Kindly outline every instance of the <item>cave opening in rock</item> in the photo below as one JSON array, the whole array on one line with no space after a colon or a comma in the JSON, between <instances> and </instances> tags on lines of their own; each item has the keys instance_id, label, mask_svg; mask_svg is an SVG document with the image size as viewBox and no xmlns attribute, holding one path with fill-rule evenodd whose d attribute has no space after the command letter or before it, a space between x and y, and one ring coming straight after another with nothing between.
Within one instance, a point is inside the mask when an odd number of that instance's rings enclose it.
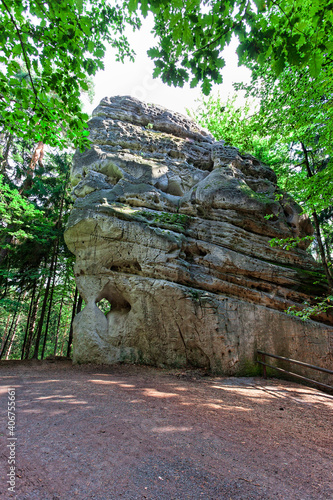
<instances>
[{"instance_id":1,"label":"cave opening in rock","mask_svg":"<svg viewBox=\"0 0 333 500\"><path fill-rule=\"evenodd\" d=\"M103 298L97 302L96 303L97 307L106 315L111 311L111 303L108 299L104 298Z\"/></svg>"},{"instance_id":2,"label":"cave opening in rock","mask_svg":"<svg viewBox=\"0 0 333 500\"><path fill-rule=\"evenodd\" d=\"M127 313L131 310L131 306L129 302L125 298L121 292L110 284L106 285L102 291L96 299L96 304L103 313L107 316L110 312L121 311Z\"/></svg>"}]
</instances>

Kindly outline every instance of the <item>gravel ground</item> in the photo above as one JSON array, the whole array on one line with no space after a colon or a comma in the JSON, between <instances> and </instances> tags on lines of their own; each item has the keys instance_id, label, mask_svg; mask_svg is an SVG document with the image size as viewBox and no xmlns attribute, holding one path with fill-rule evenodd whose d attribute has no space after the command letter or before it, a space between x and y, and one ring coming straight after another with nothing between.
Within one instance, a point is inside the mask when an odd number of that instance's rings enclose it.
<instances>
[{"instance_id":1,"label":"gravel ground","mask_svg":"<svg viewBox=\"0 0 333 500\"><path fill-rule=\"evenodd\" d=\"M1 498L56 500L84 499L101 500L121 499L126 500L147 499L151 500L284 499L303 500L333 499L332 459L333 451L332 421L333 396L294 383L273 379L266 381L259 378L222 378L206 377L195 371L161 370L149 367L122 365L110 367L89 365L73 367L68 361L46 362L1 362L0 460ZM13 441L7 428L8 388L15 388L16 424ZM15 443L15 494L8 491L9 457L11 449L8 444Z\"/></svg>"}]
</instances>

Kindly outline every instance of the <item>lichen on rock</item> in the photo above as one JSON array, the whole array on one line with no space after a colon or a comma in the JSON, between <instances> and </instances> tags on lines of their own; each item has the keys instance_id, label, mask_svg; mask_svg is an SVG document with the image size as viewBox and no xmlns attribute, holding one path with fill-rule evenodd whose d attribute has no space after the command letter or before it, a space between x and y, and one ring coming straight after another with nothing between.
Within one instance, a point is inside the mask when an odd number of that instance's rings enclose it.
<instances>
[{"instance_id":1,"label":"lichen on rock","mask_svg":"<svg viewBox=\"0 0 333 500\"><path fill-rule=\"evenodd\" d=\"M67 245L76 256L75 272L78 287L86 306L76 318L74 326L74 361L109 363L122 361L147 363L162 366L195 366L226 374L237 374L253 363L258 348L323 365L332 354L332 322L329 316L319 318L321 322L302 322L285 314L285 310L325 291L324 283L313 285L315 274L317 282L321 280L321 269L305 250L305 246L287 251L269 244L271 238L304 237L313 233L311 223L291 197L277 189L275 172L253 157L214 139L190 119L155 105L148 105L129 96L102 99L89 124L92 149L75 153L72 173L73 193L76 198L65 235ZM110 309L106 315L97 306L102 299L109 301Z\"/></svg>"}]
</instances>

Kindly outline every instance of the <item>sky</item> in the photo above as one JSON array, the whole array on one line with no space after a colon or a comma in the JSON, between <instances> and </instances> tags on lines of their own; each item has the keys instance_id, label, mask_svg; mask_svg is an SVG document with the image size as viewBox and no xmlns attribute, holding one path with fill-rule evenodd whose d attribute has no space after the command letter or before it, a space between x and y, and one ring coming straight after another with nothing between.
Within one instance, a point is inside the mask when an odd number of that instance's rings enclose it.
<instances>
[{"instance_id":1,"label":"sky","mask_svg":"<svg viewBox=\"0 0 333 500\"><path fill-rule=\"evenodd\" d=\"M97 106L102 98L118 95L130 95L146 102L161 105L171 110L186 114L186 109L193 110L197 108L201 92L199 87L191 89L188 84L181 88L170 87L162 82L159 78L153 79L154 62L147 56L147 50L157 44L151 32L152 26L152 17L143 20L142 29L134 33L130 31L126 32L130 42L136 53L135 63L126 60L124 64L116 62L114 50L108 49L104 60L105 70L98 72L94 79L95 95L92 105L84 98L85 111L90 114ZM224 52L226 64L222 72L223 84L213 86L213 94L220 93L221 97L227 98L228 94L233 94L232 82L249 81L251 71L244 67L238 67L238 61L236 53L237 41L234 37Z\"/></svg>"}]
</instances>

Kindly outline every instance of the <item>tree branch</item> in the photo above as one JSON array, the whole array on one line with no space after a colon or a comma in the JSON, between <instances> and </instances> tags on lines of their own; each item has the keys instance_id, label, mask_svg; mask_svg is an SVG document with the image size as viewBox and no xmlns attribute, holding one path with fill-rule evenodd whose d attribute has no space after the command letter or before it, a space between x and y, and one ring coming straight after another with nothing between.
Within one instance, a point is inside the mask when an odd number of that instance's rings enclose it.
<instances>
[{"instance_id":1,"label":"tree branch","mask_svg":"<svg viewBox=\"0 0 333 500\"><path fill-rule=\"evenodd\" d=\"M26 64L28 73L32 88L36 98L35 105L37 100L39 100L38 95L38 93L34 85L33 79L31 73L30 66L30 62L25 49L24 43L22 39L20 30L16 22L4 0L1 0L1 1L5 8L14 26L18 36L22 50L23 55L25 63Z\"/></svg>"}]
</instances>

